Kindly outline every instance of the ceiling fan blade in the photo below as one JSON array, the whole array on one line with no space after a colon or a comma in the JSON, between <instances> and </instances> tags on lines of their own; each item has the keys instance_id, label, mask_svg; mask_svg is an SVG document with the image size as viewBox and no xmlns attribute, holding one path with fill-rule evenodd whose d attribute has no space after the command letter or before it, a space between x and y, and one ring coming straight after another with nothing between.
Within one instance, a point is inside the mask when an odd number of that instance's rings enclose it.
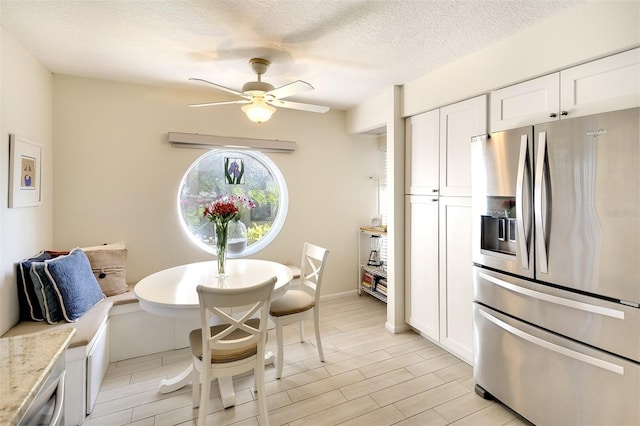
<instances>
[{"instance_id":1,"label":"ceiling fan blade","mask_svg":"<svg viewBox=\"0 0 640 426\"><path fill-rule=\"evenodd\" d=\"M251 103L251 101L249 100L235 100L233 101L222 101L205 103L193 104L187 106L192 107L201 107L212 106L230 104L244 104Z\"/></svg>"},{"instance_id":2,"label":"ceiling fan blade","mask_svg":"<svg viewBox=\"0 0 640 426\"><path fill-rule=\"evenodd\" d=\"M267 101L267 103L271 103L273 106L299 110L319 113L323 113L328 112L330 108L326 106L316 105L296 102L279 100L280 99L276 99L271 101Z\"/></svg>"},{"instance_id":3,"label":"ceiling fan blade","mask_svg":"<svg viewBox=\"0 0 640 426\"><path fill-rule=\"evenodd\" d=\"M301 80L298 80L291 83L281 86L270 91L265 94L265 96L272 96L276 99L280 99L284 98L308 91L312 90L314 89L312 85L308 83Z\"/></svg>"},{"instance_id":4,"label":"ceiling fan blade","mask_svg":"<svg viewBox=\"0 0 640 426\"><path fill-rule=\"evenodd\" d=\"M219 85L210 81L198 78L189 78L189 80L198 81L206 83L211 85L220 90L236 95L249 100L251 99L251 96L239 91Z\"/></svg>"}]
</instances>

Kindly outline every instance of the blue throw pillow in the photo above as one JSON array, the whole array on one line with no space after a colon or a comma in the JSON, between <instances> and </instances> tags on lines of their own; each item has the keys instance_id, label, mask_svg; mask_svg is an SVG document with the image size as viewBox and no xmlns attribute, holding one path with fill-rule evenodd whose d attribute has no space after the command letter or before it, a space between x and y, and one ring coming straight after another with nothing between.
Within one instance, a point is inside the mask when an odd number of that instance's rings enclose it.
<instances>
[{"instance_id":1,"label":"blue throw pillow","mask_svg":"<svg viewBox=\"0 0 640 426\"><path fill-rule=\"evenodd\" d=\"M45 262L32 262L31 267L30 274L35 288L35 292L38 299L38 303L41 311L44 315L47 322L51 324L54 324L63 319L62 311L59 297L50 279L45 270Z\"/></svg>"},{"instance_id":2,"label":"blue throw pillow","mask_svg":"<svg viewBox=\"0 0 640 426\"><path fill-rule=\"evenodd\" d=\"M73 249L68 255L45 261L45 270L54 287L59 298L64 318L70 322L74 322L93 306L105 297L93 273L88 259L84 252L80 249Z\"/></svg>"},{"instance_id":3,"label":"blue throw pillow","mask_svg":"<svg viewBox=\"0 0 640 426\"><path fill-rule=\"evenodd\" d=\"M20 306L20 320L27 320L42 321L46 318L44 312L41 308L36 291L40 288L39 284L34 284L30 272L32 262L42 262L52 257L49 253L43 252L34 257L21 261L18 266L17 282L18 286L18 294Z\"/></svg>"}]
</instances>

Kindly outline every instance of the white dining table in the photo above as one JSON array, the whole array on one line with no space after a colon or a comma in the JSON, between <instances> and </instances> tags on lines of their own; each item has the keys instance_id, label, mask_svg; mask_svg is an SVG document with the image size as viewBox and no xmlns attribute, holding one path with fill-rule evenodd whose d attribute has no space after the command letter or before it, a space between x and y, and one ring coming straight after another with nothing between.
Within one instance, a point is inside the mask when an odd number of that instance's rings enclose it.
<instances>
[{"instance_id":1,"label":"white dining table","mask_svg":"<svg viewBox=\"0 0 640 426\"><path fill-rule=\"evenodd\" d=\"M273 276L277 277L272 300L284 294L293 276L291 269L285 265L271 261L252 259L228 259L226 265L226 276L218 277L216 261L207 261L182 265L166 269L152 274L144 278L136 284L134 291L142 309L153 314L178 318L200 318L199 302L196 287L200 285L217 288L242 288L254 286L264 282ZM161 380L159 389L160 393L168 393L180 389L191 381L194 364L190 363L185 370L175 377ZM218 378L221 398L225 408L235 405L235 394L231 377ZM268 354L266 362L273 362L273 354Z\"/></svg>"}]
</instances>

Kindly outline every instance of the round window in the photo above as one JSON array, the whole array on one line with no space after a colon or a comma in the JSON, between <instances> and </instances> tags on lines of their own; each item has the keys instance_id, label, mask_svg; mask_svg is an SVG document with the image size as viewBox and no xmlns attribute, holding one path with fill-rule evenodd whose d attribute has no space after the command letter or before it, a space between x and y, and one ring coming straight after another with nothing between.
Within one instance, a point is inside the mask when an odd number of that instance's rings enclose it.
<instances>
[{"instance_id":1,"label":"round window","mask_svg":"<svg viewBox=\"0 0 640 426\"><path fill-rule=\"evenodd\" d=\"M199 157L187 170L180 184L178 196L178 210L182 225L187 234L196 245L209 253L216 254L214 225L203 214L205 207L217 199L232 195L248 198L255 203L255 209L242 209L239 220L246 228L246 245L242 244L239 250L229 250L228 258L247 256L258 252L269 244L277 236L283 225L287 214L288 204L288 195L285 180L278 168L269 158L260 152L252 151L212 150Z\"/></svg>"}]
</instances>

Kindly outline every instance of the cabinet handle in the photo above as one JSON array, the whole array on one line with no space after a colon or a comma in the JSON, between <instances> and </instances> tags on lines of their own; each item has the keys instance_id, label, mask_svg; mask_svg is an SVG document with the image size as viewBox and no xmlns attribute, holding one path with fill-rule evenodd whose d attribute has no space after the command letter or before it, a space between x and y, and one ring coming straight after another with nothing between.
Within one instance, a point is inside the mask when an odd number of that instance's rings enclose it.
<instances>
[{"instance_id":1,"label":"cabinet handle","mask_svg":"<svg viewBox=\"0 0 640 426\"><path fill-rule=\"evenodd\" d=\"M566 111L561 111L561 115L563 116L567 116L568 114L568 112Z\"/></svg>"},{"instance_id":2,"label":"cabinet handle","mask_svg":"<svg viewBox=\"0 0 640 426\"><path fill-rule=\"evenodd\" d=\"M556 113L550 113L549 116L550 118L554 118L558 116L557 115Z\"/></svg>"},{"instance_id":3,"label":"cabinet handle","mask_svg":"<svg viewBox=\"0 0 640 426\"><path fill-rule=\"evenodd\" d=\"M433 189L432 191L433 193L437 193L438 191L438 189Z\"/></svg>"},{"instance_id":4,"label":"cabinet handle","mask_svg":"<svg viewBox=\"0 0 640 426\"><path fill-rule=\"evenodd\" d=\"M437 198L433 198L432 200L433 202L437 202L439 200Z\"/></svg>"}]
</instances>

